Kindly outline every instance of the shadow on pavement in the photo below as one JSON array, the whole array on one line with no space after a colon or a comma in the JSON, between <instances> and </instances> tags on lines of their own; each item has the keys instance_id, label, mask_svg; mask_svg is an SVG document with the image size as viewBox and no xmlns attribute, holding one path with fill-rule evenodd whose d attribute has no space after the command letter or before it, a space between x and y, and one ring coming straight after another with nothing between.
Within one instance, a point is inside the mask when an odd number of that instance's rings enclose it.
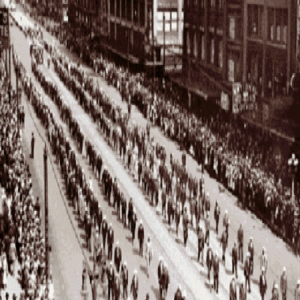
<instances>
[{"instance_id":1,"label":"shadow on pavement","mask_svg":"<svg viewBox=\"0 0 300 300\"><path fill-rule=\"evenodd\" d=\"M140 269L147 277L147 268L145 266L141 265L140 264Z\"/></svg>"},{"instance_id":2,"label":"shadow on pavement","mask_svg":"<svg viewBox=\"0 0 300 300\"><path fill-rule=\"evenodd\" d=\"M151 285L151 289L155 295L157 300L160 300L160 296L159 289L154 287L155 286Z\"/></svg>"}]
</instances>

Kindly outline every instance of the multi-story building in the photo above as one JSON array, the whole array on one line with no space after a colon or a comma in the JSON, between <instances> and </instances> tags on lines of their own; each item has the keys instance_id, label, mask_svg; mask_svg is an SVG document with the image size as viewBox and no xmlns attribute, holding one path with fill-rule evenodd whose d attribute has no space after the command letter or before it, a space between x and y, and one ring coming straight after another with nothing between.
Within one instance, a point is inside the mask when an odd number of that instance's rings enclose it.
<instances>
[{"instance_id":1,"label":"multi-story building","mask_svg":"<svg viewBox=\"0 0 300 300\"><path fill-rule=\"evenodd\" d=\"M182 29L182 9L181 0L74 0L73 4L75 7L76 22L91 26L94 35L99 37L102 47L112 55L118 57L120 61L129 61L132 70L153 70L153 61L157 71L162 70L163 62L162 52L163 36L164 31L166 44L172 43L177 45L181 43ZM165 22L162 21L165 14Z\"/></svg>"},{"instance_id":2,"label":"multi-story building","mask_svg":"<svg viewBox=\"0 0 300 300\"><path fill-rule=\"evenodd\" d=\"M265 97L275 97L280 94L287 92L288 82L294 69L295 63L296 37L296 0L185 0L184 5L183 65L183 77L188 79L186 84L199 95L205 98L212 97L220 97L222 91L232 96L233 83L240 83L258 96ZM199 82L195 86L194 82Z\"/></svg>"}]
</instances>

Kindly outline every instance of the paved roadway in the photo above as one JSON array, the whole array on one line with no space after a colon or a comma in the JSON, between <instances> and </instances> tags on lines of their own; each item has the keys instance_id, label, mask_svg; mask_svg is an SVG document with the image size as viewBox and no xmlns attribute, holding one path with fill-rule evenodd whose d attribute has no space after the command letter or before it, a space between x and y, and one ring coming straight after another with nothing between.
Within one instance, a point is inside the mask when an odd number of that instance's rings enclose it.
<instances>
[{"instance_id":1,"label":"paved roadway","mask_svg":"<svg viewBox=\"0 0 300 300\"><path fill-rule=\"evenodd\" d=\"M299 259L294 255L289 246L271 232L269 228L258 219L251 212L243 210L237 205L237 198L228 192L220 193L218 183L207 175L205 177L205 187L209 192L212 200L213 208L217 198L221 207L221 221L226 208L228 210L231 221L229 233L229 245L228 249L232 249L233 243L236 239L236 235L238 227L242 222L244 229L245 244L247 244L250 236L254 237L255 254L254 277L253 275L252 286L254 283L254 288L249 298L259 298L258 285L258 279L260 274L259 261L259 256L264 245L267 250L269 265L267 273L268 289L266 296L268 298L271 294L271 288L274 282L279 283L282 270L284 266L287 268L288 284L288 298L294 297L294 291L295 285L300 276L300 266ZM162 145L165 145L168 155L172 153L179 161L182 157L177 144L164 137L158 127L156 127L151 129L151 136ZM125 103L121 101L120 93L114 88L110 86L99 76L93 73L90 67L84 66L85 70L97 80L99 84L113 100L124 109L127 108ZM228 291L229 282L231 278L229 275L231 268L231 258L227 254L225 270L221 267L221 277L220 281L223 286ZM187 156L187 168L192 175L199 178L200 174L195 161L192 157ZM195 252L197 243L195 235L189 236L190 242L186 254L193 260L195 260ZM132 113L132 118L141 126L146 126L146 121L137 109L133 106ZM212 244L214 249L221 254L218 238L214 231L212 234ZM64 47L60 45L60 49L72 59L78 62L78 58L72 54ZM240 279L244 280L242 273L242 268L239 268ZM211 224L214 226L213 214L211 214ZM204 273L205 268L200 267L200 274ZM175 234L171 230L171 234L175 240L176 238ZM51 38L47 33L47 37ZM52 40L56 43L55 39ZM222 232L222 226L220 232Z\"/></svg>"},{"instance_id":2,"label":"paved roadway","mask_svg":"<svg viewBox=\"0 0 300 300\"><path fill-rule=\"evenodd\" d=\"M231 221L229 235L229 249L231 249L233 242L236 238L236 231L241 221L244 225L245 229L245 239L253 234L256 253L255 268L253 284L257 284L258 274L258 254L263 244L267 248L269 260L268 280L269 288L266 296L269 297L273 281L279 282L279 278L283 265L287 266L289 282L289 289L288 298L292 297L292 293L296 282L298 278L299 263L298 259L294 256L283 242L272 234L268 228L267 228L249 212L245 212L236 206L236 199L228 193L223 194L219 194L218 186L215 181L206 176L205 180L206 188L210 193L213 201L218 198L221 206L222 212L227 209L231 217ZM181 258L183 253L186 252L185 259L178 263L186 269L182 272L192 273L192 277L198 281L188 281L190 287L188 290L194 295L201 295L193 292L195 286L200 286L202 296L206 289L203 289L203 280L197 279L200 277L204 278L205 269L194 262L195 258L195 236L190 238L191 242L185 251L181 246L176 245L174 248L171 242L176 240L171 230L172 240L168 239L168 247L164 248L164 254L172 247L172 254L170 260L177 261ZM101 136L97 140L96 147L101 144L101 149L104 156L109 158L109 167L112 169L116 168L118 175L122 175L126 184L126 188L130 188L131 194L138 195L139 191L134 190L135 185L129 177L119 165L114 159L113 155L106 145L101 140ZM151 229L155 232L157 239L166 238L164 234L166 230L160 218L155 215L155 211L147 205L145 206L143 200L136 203L142 205L142 214L148 218L156 217L155 227L151 222ZM174 156L180 160L181 155L177 148L177 145L165 139L157 128L153 128L151 133L155 139L165 144L168 153L172 152ZM75 107L76 102L73 103L74 99L69 96L67 98L72 107L73 111L77 113L81 125L86 127L84 132L90 135L86 130L92 131L93 124L86 123L90 121L79 107ZM227 295L229 281L231 277L224 273L229 273L230 265L230 258L227 257L226 271L222 269L220 281L225 288L221 290L221 295ZM121 101L119 95L112 87L108 87L102 79L98 78L101 85L114 99L114 101ZM196 176L199 176L196 163L188 156L187 163L189 171ZM136 119L139 125L145 126L145 121L135 108L132 113L132 117ZM220 252L220 248L214 232L212 235L212 246ZM64 89L57 78L55 74L51 71L50 75L61 88ZM259 298L256 286L250 297ZM180 270L180 281L187 277L181 273L182 269L175 268L175 273ZM176 274L171 273L171 284ZM157 248L155 244L155 249L159 250L159 243ZM179 257L174 257L174 255L179 253ZM135 201L140 199L134 196ZM189 255L192 259L187 261ZM200 271L197 275L194 271ZM156 281L153 287L157 287ZM149 232L147 226L145 231ZM67 96L68 91L64 90ZM173 266L177 265L175 261ZM241 279L241 270L239 270L240 274Z\"/></svg>"}]
</instances>

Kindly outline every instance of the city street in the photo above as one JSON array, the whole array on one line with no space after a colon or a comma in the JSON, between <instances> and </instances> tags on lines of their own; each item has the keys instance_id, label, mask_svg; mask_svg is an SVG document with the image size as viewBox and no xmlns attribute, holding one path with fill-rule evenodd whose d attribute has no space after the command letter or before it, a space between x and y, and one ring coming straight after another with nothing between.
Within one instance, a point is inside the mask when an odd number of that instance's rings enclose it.
<instances>
[{"instance_id":1,"label":"city street","mask_svg":"<svg viewBox=\"0 0 300 300\"><path fill-rule=\"evenodd\" d=\"M75 99L58 78L53 69L49 70L44 66L40 67L58 87L65 97L65 101L78 121L84 134L95 146L97 151L101 153L110 172L118 178L122 190L126 195L128 200L132 196L137 209L138 219L143 219L146 234L151 236L154 253L149 280L145 273L145 261L137 253L137 242L132 246L129 233L117 220L115 214L103 199L102 191L84 156L77 153L80 162L84 169L87 178L92 176L94 190L108 219L113 225L115 233L115 241L119 240L124 259L128 261L130 281L135 267L139 271L140 288L139 299L145 299L146 292L150 294L150 299L158 299L157 265L159 256L163 256L168 265L170 277L170 285L167 299L173 299L174 293L179 283L187 291L188 299L208 299L228 297L229 283L231 279L231 258L229 254L236 239L239 224L243 223L245 246L252 235L254 239L255 255L254 277L251 283L255 286L247 299L259 299L258 282L260 272L259 257L262 247L266 246L269 263L269 267L267 272L268 288L266 298L270 298L273 282L278 282L284 265L287 269L288 281L288 299L292 299L295 286L299 277L300 263L285 243L274 235L267 227L250 212L241 210L237 203L237 199L227 192L220 194L218 182L205 175L205 190L210 192L212 212L217 198L221 208L221 222L226 208L230 215L229 242L225 268L221 266L220 275L220 287L218 296L207 288L206 266L199 265L196 261L197 240L195 233L190 233L188 247L184 248L182 244L182 231L178 238L173 230L167 227L160 215L160 205L157 210L148 204L143 193L123 166L121 161L109 147L90 118L83 110ZM81 299L80 294L82 263L84 256L88 258L92 268L92 264L82 236L84 232L79 228L72 206L68 205L64 192L63 184L56 165L49 163L49 219L52 273L54 278L55 290L57 299ZM31 131L35 132L37 157L32 164L35 170L33 179L39 185L39 190L43 191L43 153L45 132L27 101L23 98L23 105L25 106L26 120L24 133L26 144L30 144ZM15 26L11 29L12 41L15 48L27 70L31 74L31 67L28 42L19 29ZM181 160L181 153L175 143L165 138L157 127L151 129L151 136L158 142L166 148L168 158L171 152L176 159ZM94 76L101 86L115 103L125 110L127 106L121 99L119 93L112 87L107 85L102 78L92 73L91 69L85 68L89 73ZM214 230L213 214L211 212L211 247L221 258L221 246ZM195 160L187 156L187 168L194 177L201 178ZM145 127L147 122L137 110L133 107L131 116L139 126ZM58 110L49 98L45 96L45 101L59 121L60 119ZM65 124L60 121L73 147L77 151ZM239 281L244 282L243 270L239 267Z\"/></svg>"}]
</instances>

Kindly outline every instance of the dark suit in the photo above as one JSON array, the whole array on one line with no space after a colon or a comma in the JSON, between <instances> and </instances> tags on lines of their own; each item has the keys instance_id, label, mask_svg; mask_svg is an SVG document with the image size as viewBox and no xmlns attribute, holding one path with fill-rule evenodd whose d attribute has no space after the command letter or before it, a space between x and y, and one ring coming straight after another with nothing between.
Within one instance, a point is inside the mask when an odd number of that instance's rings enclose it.
<instances>
[{"instance_id":1,"label":"dark suit","mask_svg":"<svg viewBox=\"0 0 300 300\"><path fill-rule=\"evenodd\" d=\"M216 255L213 260L213 264L214 278L214 288L217 293L218 293L219 279L219 259Z\"/></svg>"},{"instance_id":2,"label":"dark suit","mask_svg":"<svg viewBox=\"0 0 300 300\"><path fill-rule=\"evenodd\" d=\"M144 229L143 224L140 224L138 228L138 232L139 248L139 253L142 257L143 254L143 250L144 236Z\"/></svg>"},{"instance_id":3,"label":"dark suit","mask_svg":"<svg viewBox=\"0 0 300 300\"><path fill-rule=\"evenodd\" d=\"M120 268L120 264L122 260L122 251L120 247L121 246L116 246L114 250L114 261L117 272L119 272Z\"/></svg>"},{"instance_id":4,"label":"dark suit","mask_svg":"<svg viewBox=\"0 0 300 300\"><path fill-rule=\"evenodd\" d=\"M229 300L237 300L237 292L236 283L234 279L232 279L230 283L230 293Z\"/></svg>"},{"instance_id":5,"label":"dark suit","mask_svg":"<svg viewBox=\"0 0 300 300\"><path fill-rule=\"evenodd\" d=\"M112 260L112 251L114 240L114 232L112 228L109 228L108 231L107 235L108 251L108 259L111 260Z\"/></svg>"},{"instance_id":6,"label":"dark suit","mask_svg":"<svg viewBox=\"0 0 300 300\"><path fill-rule=\"evenodd\" d=\"M131 291L133 296L133 300L136 300L138 296L138 288L139 284L137 275L135 274L134 273L132 280L131 287Z\"/></svg>"},{"instance_id":7,"label":"dark suit","mask_svg":"<svg viewBox=\"0 0 300 300\"><path fill-rule=\"evenodd\" d=\"M236 277L236 278L238 277L237 270L238 272L237 267L238 254L238 250L236 246L237 245L235 245L232 250L232 271L233 275L235 271Z\"/></svg>"},{"instance_id":8,"label":"dark suit","mask_svg":"<svg viewBox=\"0 0 300 300\"><path fill-rule=\"evenodd\" d=\"M251 292L251 287L250 283L251 285L250 277L251 273L250 266L250 257L247 257L245 261L244 267L245 283L245 290L247 290L247 282L249 286L249 292Z\"/></svg>"},{"instance_id":9,"label":"dark suit","mask_svg":"<svg viewBox=\"0 0 300 300\"><path fill-rule=\"evenodd\" d=\"M108 300L110 300L110 295L112 295L112 300L113 300L114 296L114 289L115 275L115 271L112 265L110 266L109 266L107 270L108 286Z\"/></svg>"},{"instance_id":10,"label":"dark suit","mask_svg":"<svg viewBox=\"0 0 300 300\"><path fill-rule=\"evenodd\" d=\"M260 292L262 299L263 300L264 300L264 298L267 288L267 283L266 276L263 274L260 275L259 284Z\"/></svg>"},{"instance_id":11,"label":"dark suit","mask_svg":"<svg viewBox=\"0 0 300 300\"><path fill-rule=\"evenodd\" d=\"M103 244L103 248L105 252L106 241L106 238L108 229L108 225L106 219L104 219L102 223L102 232Z\"/></svg>"}]
</instances>

